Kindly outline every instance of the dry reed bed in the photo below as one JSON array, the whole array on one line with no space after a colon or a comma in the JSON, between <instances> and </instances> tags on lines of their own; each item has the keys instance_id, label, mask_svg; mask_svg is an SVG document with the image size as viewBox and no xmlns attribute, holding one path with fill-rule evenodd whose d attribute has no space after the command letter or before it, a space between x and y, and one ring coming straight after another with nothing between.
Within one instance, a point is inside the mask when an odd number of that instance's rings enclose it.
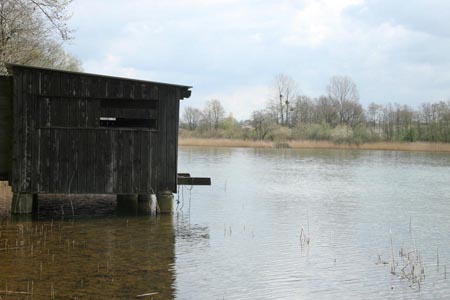
<instances>
[{"instance_id":1,"label":"dry reed bed","mask_svg":"<svg viewBox=\"0 0 450 300\"><path fill-rule=\"evenodd\" d=\"M237 147L260 148L272 148L274 143L267 141L253 141L249 140L227 139L219 139L187 138L179 138L179 145L184 146L202 146L225 147Z\"/></svg>"},{"instance_id":2,"label":"dry reed bed","mask_svg":"<svg viewBox=\"0 0 450 300\"><path fill-rule=\"evenodd\" d=\"M329 149L352 150L375 150L398 151L432 152L450 152L450 144L442 143L432 143L418 142L412 143L390 142L368 143L359 145L353 144L337 144L327 141L311 141L305 140L303 141L291 141L287 142L290 148L301 149ZM179 145L184 146L229 147L260 148L275 148L276 146L273 142L265 141L240 140L236 139L218 139L196 138L179 138Z\"/></svg>"}]
</instances>

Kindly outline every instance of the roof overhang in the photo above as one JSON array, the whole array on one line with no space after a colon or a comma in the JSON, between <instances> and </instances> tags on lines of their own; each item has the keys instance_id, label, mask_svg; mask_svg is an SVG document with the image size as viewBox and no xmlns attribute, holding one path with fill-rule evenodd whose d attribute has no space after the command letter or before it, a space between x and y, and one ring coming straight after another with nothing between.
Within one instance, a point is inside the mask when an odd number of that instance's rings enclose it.
<instances>
[{"instance_id":1,"label":"roof overhang","mask_svg":"<svg viewBox=\"0 0 450 300\"><path fill-rule=\"evenodd\" d=\"M14 69L17 68L32 69L46 71L52 71L64 73L69 74L90 76L121 80L127 80L136 82L147 83L158 85L174 87L180 88L182 92L181 99L188 98L191 96L191 92L192 86L174 84L162 82L151 81L139 79L121 77L106 75L91 73L80 72L49 68L32 66L28 65L24 65L11 63L6 63L5 65L10 75L14 75Z\"/></svg>"}]
</instances>

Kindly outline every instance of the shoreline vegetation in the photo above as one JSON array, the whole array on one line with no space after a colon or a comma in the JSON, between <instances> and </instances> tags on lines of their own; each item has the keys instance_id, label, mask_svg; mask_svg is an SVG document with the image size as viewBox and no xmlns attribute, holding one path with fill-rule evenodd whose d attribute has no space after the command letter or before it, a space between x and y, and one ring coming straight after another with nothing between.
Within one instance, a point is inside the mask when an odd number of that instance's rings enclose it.
<instances>
[{"instance_id":1,"label":"shoreline vegetation","mask_svg":"<svg viewBox=\"0 0 450 300\"><path fill-rule=\"evenodd\" d=\"M226 112L219 99L212 99L206 102L204 108L185 107L180 123L180 145L232 147L285 148L312 149L374 150L428 152L450 152L450 101L425 102L416 107L393 103L381 104L371 103L366 107L362 107L356 85L349 76L332 76L323 94L317 97L300 94L296 81L288 76L280 73L274 80L269 92L265 107L253 111L248 119L235 120L232 112Z\"/></svg>"},{"instance_id":2,"label":"shoreline vegetation","mask_svg":"<svg viewBox=\"0 0 450 300\"><path fill-rule=\"evenodd\" d=\"M206 138L184 137L179 137L179 146L186 146L213 147L229 147L252 148L282 148L305 149L324 149L347 150L373 150L396 151L425 152L439 152L450 153L450 144L446 143L412 142L378 142L358 144L349 144L347 143L339 144L328 141L296 140L283 142L282 143L269 141L236 139L218 138Z\"/></svg>"}]
</instances>

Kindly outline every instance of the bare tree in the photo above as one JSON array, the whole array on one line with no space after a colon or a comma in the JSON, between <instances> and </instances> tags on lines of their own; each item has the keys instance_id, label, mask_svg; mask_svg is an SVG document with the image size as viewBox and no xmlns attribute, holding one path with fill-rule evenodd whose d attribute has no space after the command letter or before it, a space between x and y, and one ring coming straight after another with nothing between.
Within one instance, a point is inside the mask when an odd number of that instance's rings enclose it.
<instances>
[{"instance_id":1,"label":"bare tree","mask_svg":"<svg viewBox=\"0 0 450 300\"><path fill-rule=\"evenodd\" d=\"M69 17L67 10L70 0L0 0L0 74L6 74L4 63L9 62L76 70L80 70L80 62L75 58L64 51L62 47L63 43L71 38L71 32L66 23Z\"/></svg>"},{"instance_id":2,"label":"bare tree","mask_svg":"<svg viewBox=\"0 0 450 300\"><path fill-rule=\"evenodd\" d=\"M314 122L316 117L316 106L312 99L307 96L303 95L297 97L292 107L291 120L291 124L294 126L301 124L310 124Z\"/></svg>"},{"instance_id":3,"label":"bare tree","mask_svg":"<svg viewBox=\"0 0 450 300\"><path fill-rule=\"evenodd\" d=\"M225 110L219 100L214 99L207 102L206 105L205 109L203 114L206 122L209 124L210 128L218 129L220 124L223 120L225 116Z\"/></svg>"},{"instance_id":4,"label":"bare tree","mask_svg":"<svg viewBox=\"0 0 450 300\"><path fill-rule=\"evenodd\" d=\"M374 133L379 134L380 132L379 128L380 130L382 115L381 117L383 107L382 105L371 103L368 108L366 112L366 118L367 124L374 135Z\"/></svg>"},{"instance_id":5,"label":"bare tree","mask_svg":"<svg viewBox=\"0 0 450 300\"><path fill-rule=\"evenodd\" d=\"M363 115L363 110L359 102L359 94L355 83L347 76L333 76L328 84L327 89L328 97L335 101L337 105L339 120L339 124L349 125L353 127L359 123Z\"/></svg>"},{"instance_id":6,"label":"bare tree","mask_svg":"<svg viewBox=\"0 0 450 300\"><path fill-rule=\"evenodd\" d=\"M337 102L332 98L325 96L321 95L316 101L316 107L318 118L320 123L325 123L331 126L336 126L338 122L338 113Z\"/></svg>"},{"instance_id":7,"label":"bare tree","mask_svg":"<svg viewBox=\"0 0 450 300\"><path fill-rule=\"evenodd\" d=\"M395 130L395 112L393 107L390 103L386 105L385 105L382 111L382 126L385 140L394 140Z\"/></svg>"},{"instance_id":8,"label":"bare tree","mask_svg":"<svg viewBox=\"0 0 450 300\"><path fill-rule=\"evenodd\" d=\"M201 111L199 109L190 107L187 107L184 109L183 120L187 125L189 130L195 130L197 127L202 115Z\"/></svg>"},{"instance_id":9,"label":"bare tree","mask_svg":"<svg viewBox=\"0 0 450 300\"><path fill-rule=\"evenodd\" d=\"M252 114L251 124L255 130L257 137L257 139L262 140L266 139L265 138L272 128L274 123L272 119L270 114L266 111L262 110L257 110L259 111L254 111Z\"/></svg>"},{"instance_id":10,"label":"bare tree","mask_svg":"<svg viewBox=\"0 0 450 300\"><path fill-rule=\"evenodd\" d=\"M277 117L275 121L281 125L290 125L290 116L291 106L294 100L297 96L298 86L296 82L292 78L284 74L280 74L275 77L273 85L273 94L270 101L269 109L272 110L273 115L276 115Z\"/></svg>"}]
</instances>

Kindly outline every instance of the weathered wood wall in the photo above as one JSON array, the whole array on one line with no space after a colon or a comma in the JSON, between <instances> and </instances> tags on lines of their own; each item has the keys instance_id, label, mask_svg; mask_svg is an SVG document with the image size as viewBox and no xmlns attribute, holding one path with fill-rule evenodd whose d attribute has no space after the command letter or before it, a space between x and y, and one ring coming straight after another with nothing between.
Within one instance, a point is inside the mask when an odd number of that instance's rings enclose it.
<instances>
[{"instance_id":1,"label":"weathered wood wall","mask_svg":"<svg viewBox=\"0 0 450 300\"><path fill-rule=\"evenodd\" d=\"M10 172L11 167L12 127L12 77L0 76L0 180L8 180L8 176Z\"/></svg>"},{"instance_id":2,"label":"weathered wood wall","mask_svg":"<svg viewBox=\"0 0 450 300\"><path fill-rule=\"evenodd\" d=\"M110 193L119 194L148 193L164 189L176 191L177 167L179 100L185 95L188 87L91 75L33 68L13 66L14 88L14 125L12 181L13 192L42 193ZM107 121L114 117L117 121Z\"/></svg>"}]
</instances>

